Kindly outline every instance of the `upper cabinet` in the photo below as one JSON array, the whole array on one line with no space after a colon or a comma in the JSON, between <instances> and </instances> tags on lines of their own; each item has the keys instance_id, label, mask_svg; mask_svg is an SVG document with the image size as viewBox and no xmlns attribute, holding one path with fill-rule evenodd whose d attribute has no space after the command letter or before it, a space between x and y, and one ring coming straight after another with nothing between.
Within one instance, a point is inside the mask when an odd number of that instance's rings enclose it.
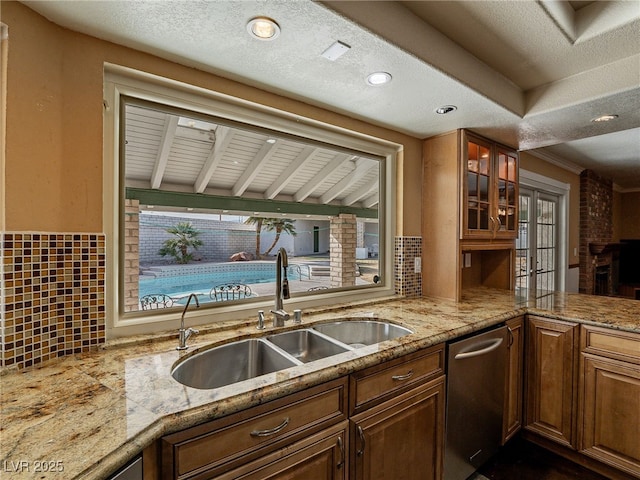
<instances>
[{"instance_id":1,"label":"upper cabinet","mask_svg":"<svg viewBox=\"0 0 640 480\"><path fill-rule=\"evenodd\" d=\"M465 130L458 130L425 140L423 153L422 222L423 256L422 283L423 295L460 300L463 289L481 285L494 288L514 289L515 240L518 232L518 175L519 161L517 151Z\"/></svg>"},{"instance_id":2,"label":"upper cabinet","mask_svg":"<svg viewBox=\"0 0 640 480\"><path fill-rule=\"evenodd\" d=\"M485 239L506 238L515 238L517 234L518 186L518 152L470 133L463 131L461 137L461 162L463 202L461 238L466 239L481 238Z\"/></svg>"}]
</instances>

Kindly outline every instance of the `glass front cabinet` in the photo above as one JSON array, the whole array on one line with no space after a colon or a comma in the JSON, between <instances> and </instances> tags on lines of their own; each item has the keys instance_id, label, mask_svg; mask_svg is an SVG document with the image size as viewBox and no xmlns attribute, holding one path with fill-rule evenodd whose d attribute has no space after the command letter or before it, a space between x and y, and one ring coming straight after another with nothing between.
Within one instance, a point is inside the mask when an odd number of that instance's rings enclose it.
<instances>
[{"instance_id":1,"label":"glass front cabinet","mask_svg":"<svg viewBox=\"0 0 640 480\"><path fill-rule=\"evenodd\" d=\"M465 131L461 136L462 186L463 199L462 204L462 220L461 239L511 239L517 237L518 213L518 152Z\"/></svg>"}]
</instances>

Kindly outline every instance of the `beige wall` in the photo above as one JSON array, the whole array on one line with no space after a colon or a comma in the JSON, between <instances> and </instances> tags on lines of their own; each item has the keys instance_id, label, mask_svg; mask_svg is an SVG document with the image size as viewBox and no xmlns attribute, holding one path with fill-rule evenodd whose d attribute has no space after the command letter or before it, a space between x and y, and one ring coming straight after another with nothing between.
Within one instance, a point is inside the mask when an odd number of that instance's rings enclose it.
<instances>
[{"instance_id":1,"label":"beige wall","mask_svg":"<svg viewBox=\"0 0 640 480\"><path fill-rule=\"evenodd\" d=\"M522 169L542 175L570 185L569 202L569 233L567 255L568 265L577 265L579 262L579 254L574 255L574 248L577 253L579 245L579 223L580 201L580 176L525 152L520 152L520 159L521 161L520 165Z\"/></svg>"},{"instance_id":2,"label":"beige wall","mask_svg":"<svg viewBox=\"0 0 640 480\"><path fill-rule=\"evenodd\" d=\"M2 20L9 28L6 122L5 210L7 231L102 232L102 131L103 63L109 62L192 84L405 145L399 164L397 235L420 235L421 211L415 208L402 209L402 204L413 205L421 198L421 140L254 88L58 27L18 2L2 2Z\"/></svg>"},{"instance_id":3,"label":"beige wall","mask_svg":"<svg viewBox=\"0 0 640 480\"><path fill-rule=\"evenodd\" d=\"M619 233L619 237L614 238L614 240L625 239L640 239L640 192L628 192L620 194L620 201L618 222L619 226L616 229L616 218L614 212L614 232Z\"/></svg>"}]
</instances>

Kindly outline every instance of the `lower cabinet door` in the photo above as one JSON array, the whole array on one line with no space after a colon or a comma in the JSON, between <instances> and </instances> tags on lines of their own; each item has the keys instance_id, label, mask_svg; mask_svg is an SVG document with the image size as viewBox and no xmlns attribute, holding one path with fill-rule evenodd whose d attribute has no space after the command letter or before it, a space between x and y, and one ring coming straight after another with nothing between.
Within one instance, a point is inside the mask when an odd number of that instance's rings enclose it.
<instances>
[{"instance_id":1,"label":"lower cabinet door","mask_svg":"<svg viewBox=\"0 0 640 480\"><path fill-rule=\"evenodd\" d=\"M348 445L347 441L348 421L345 420L336 426L325 430L235 469L215 477L208 477L220 480L348 480L347 473L348 469L346 449Z\"/></svg>"},{"instance_id":2,"label":"lower cabinet door","mask_svg":"<svg viewBox=\"0 0 640 480\"><path fill-rule=\"evenodd\" d=\"M640 478L640 366L595 356L583 355L583 387L581 393L582 407L580 452L594 458Z\"/></svg>"},{"instance_id":3,"label":"lower cabinet door","mask_svg":"<svg viewBox=\"0 0 640 480\"><path fill-rule=\"evenodd\" d=\"M527 322L527 335L526 400L525 409L526 429L565 446L576 449L575 431L577 404L577 338L577 324L547 319L529 315Z\"/></svg>"},{"instance_id":4,"label":"lower cabinet door","mask_svg":"<svg viewBox=\"0 0 640 480\"><path fill-rule=\"evenodd\" d=\"M351 442L351 479L392 480L441 480L444 447L445 377L443 376L435 380L411 390L391 400L363 412L351 418L350 432Z\"/></svg>"}]
</instances>

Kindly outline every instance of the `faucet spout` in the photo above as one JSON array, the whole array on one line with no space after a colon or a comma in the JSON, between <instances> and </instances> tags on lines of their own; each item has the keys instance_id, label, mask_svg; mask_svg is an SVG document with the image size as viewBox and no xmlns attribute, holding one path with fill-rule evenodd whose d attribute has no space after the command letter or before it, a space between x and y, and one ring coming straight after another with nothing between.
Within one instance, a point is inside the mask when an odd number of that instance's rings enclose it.
<instances>
[{"instance_id":1,"label":"faucet spout","mask_svg":"<svg viewBox=\"0 0 640 480\"><path fill-rule=\"evenodd\" d=\"M195 300L196 308L200 307L198 299L196 294L192 293L189 296L182 313L181 318L181 325L179 331L179 345L175 348L178 350L184 350L188 348L186 344L189 337L193 334L197 334L198 330L192 328L184 329L184 318L189 306L192 299Z\"/></svg>"},{"instance_id":2,"label":"faucet spout","mask_svg":"<svg viewBox=\"0 0 640 480\"><path fill-rule=\"evenodd\" d=\"M283 326L285 321L289 319L290 315L284 310L283 300L290 298L289 286L287 277L288 259L286 251L284 248L279 248L276 259L276 284L274 304L274 310L270 311L274 314L273 321L274 326Z\"/></svg>"}]
</instances>

